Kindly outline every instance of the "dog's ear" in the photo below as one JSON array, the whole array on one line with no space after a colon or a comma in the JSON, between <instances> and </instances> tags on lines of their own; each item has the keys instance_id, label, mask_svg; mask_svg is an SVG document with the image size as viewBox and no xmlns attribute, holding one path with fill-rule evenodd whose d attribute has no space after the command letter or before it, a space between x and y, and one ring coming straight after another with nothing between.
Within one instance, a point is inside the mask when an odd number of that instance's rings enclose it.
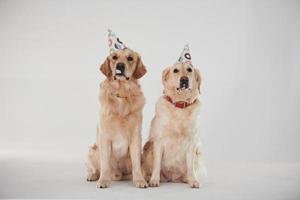
<instances>
[{"instance_id":1,"label":"dog's ear","mask_svg":"<svg viewBox=\"0 0 300 200\"><path fill-rule=\"evenodd\" d=\"M146 68L143 63L141 59L141 57L138 53L137 56L138 57L137 60L136 68L133 74L133 77L136 79L138 79L145 75L147 71Z\"/></svg>"},{"instance_id":2,"label":"dog's ear","mask_svg":"<svg viewBox=\"0 0 300 200\"><path fill-rule=\"evenodd\" d=\"M164 68L162 75L162 81L165 82L168 78L170 72L170 68L169 67L165 69Z\"/></svg>"},{"instance_id":3,"label":"dog's ear","mask_svg":"<svg viewBox=\"0 0 300 200\"><path fill-rule=\"evenodd\" d=\"M164 69L162 73L162 81L164 88L163 93L165 94L167 86L167 83L166 82L169 76L171 68L170 70L170 67L169 67L165 69Z\"/></svg>"},{"instance_id":4,"label":"dog's ear","mask_svg":"<svg viewBox=\"0 0 300 200\"><path fill-rule=\"evenodd\" d=\"M194 71L196 83L197 83L197 87L198 89L200 94L201 77L199 69L195 69Z\"/></svg>"},{"instance_id":5,"label":"dog's ear","mask_svg":"<svg viewBox=\"0 0 300 200\"><path fill-rule=\"evenodd\" d=\"M108 78L110 78L112 75L112 71L110 67L110 64L109 57L107 57L103 64L100 66L100 71Z\"/></svg>"}]
</instances>

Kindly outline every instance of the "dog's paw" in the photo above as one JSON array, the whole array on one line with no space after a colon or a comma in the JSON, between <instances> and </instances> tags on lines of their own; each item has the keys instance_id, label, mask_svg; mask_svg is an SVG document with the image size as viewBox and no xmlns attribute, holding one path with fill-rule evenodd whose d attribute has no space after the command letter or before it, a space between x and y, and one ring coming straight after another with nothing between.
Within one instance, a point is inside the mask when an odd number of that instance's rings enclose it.
<instances>
[{"instance_id":1,"label":"dog's paw","mask_svg":"<svg viewBox=\"0 0 300 200\"><path fill-rule=\"evenodd\" d=\"M93 173L87 175L87 181L95 181L99 179L99 176L96 174L91 174Z\"/></svg>"},{"instance_id":2,"label":"dog's paw","mask_svg":"<svg viewBox=\"0 0 300 200\"><path fill-rule=\"evenodd\" d=\"M159 179L151 179L149 183L149 186L152 187L159 187L160 183Z\"/></svg>"},{"instance_id":3,"label":"dog's paw","mask_svg":"<svg viewBox=\"0 0 300 200\"><path fill-rule=\"evenodd\" d=\"M189 184L191 188L200 188L202 186L200 182L196 180L192 180L187 183Z\"/></svg>"},{"instance_id":4,"label":"dog's paw","mask_svg":"<svg viewBox=\"0 0 300 200\"><path fill-rule=\"evenodd\" d=\"M147 182L143 179L136 179L138 180L133 180L134 185L139 188L147 188L148 186Z\"/></svg>"},{"instance_id":5,"label":"dog's paw","mask_svg":"<svg viewBox=\"0 0 300 200\"><path fill-rule=\"evenodd\" d=\"M111 181L109 180L101 180L99 179L96 185L97 188L106 188L110 186Z\"/></svg>"}]
</instances>

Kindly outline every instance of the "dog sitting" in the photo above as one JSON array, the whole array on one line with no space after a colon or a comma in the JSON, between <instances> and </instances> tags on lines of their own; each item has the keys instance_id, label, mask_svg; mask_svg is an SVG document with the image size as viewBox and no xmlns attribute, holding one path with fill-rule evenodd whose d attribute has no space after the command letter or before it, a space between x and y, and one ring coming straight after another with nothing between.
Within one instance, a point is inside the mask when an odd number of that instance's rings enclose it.
<instances>
[{"instance_id":1,"label":"dog sitting","mask_svg":"<svg viewBox=\"0 0 300 200\"><path fill-rule=\"evenodd\" d=\"M102 188L109 187L111 180L117 180L132 179L136 187L144 188L148 186L141 172L141 136L142 110L145 103L145 99L138 81L147 72L139 54L128 48L111 32L109 34L109 45L111 49L111 53L100 67L101 72L107 77L100 85L99 101L101 106L99 114L99 120L97 128L97 138L96 143L90 147L87 160L87 181L97 181L97 187Z\"/></svg>"},{"instance_id":2,"label":"dog sitting","mask_svg":"<svg viewBox=\"0 0 300 200\"><path fill-rule=\"evenodd\" d=\"M159 186L160 182L182 182L187 183L193 188L200 188L200 182L199 177L202 167L201 156L199 144L199 133L197 125L198 123L197 117L200 106L199 96L200 90L201 79L199 70L192 66L190 60L189 48L186 46L178 62L174 65L164 70L162 76L162 80L164 88L164 95L160 97L156 104L155 115L151 123L150 134L149 138L143 148L142 163L143 174L150 186L155 187Z\"/></svg>"}]
</instances>

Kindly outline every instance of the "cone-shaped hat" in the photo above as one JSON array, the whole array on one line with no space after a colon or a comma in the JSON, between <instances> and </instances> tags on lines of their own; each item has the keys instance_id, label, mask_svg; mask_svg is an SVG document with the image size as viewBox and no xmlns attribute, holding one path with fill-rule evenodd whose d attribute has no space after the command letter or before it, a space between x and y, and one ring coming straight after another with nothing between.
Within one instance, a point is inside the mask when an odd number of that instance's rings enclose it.
<instances>
[{"instance_id":1,"label":"cone-shaped hat","mask_svg":"<svg viewBox=\"0 0 300 200\"><path fill-rule=\"evenodd\" d=\"M177 62L178 63L184 63L188 62L191 63L191 56L189 46L190 45L186 44Z\"/></svg>"},{"instance_id":2,"label":"cone-shaped hat","mask_svg":"<svg viewBox=\"0 0 300 200\"><path fill-rule=\"evenodd\" d=\"M108 30L108 38L110 53L114 52L115 51L125 49L126 47L120 39L116 36L114 32L112 32L109 28Z\"/></svg>"}]
</instances>

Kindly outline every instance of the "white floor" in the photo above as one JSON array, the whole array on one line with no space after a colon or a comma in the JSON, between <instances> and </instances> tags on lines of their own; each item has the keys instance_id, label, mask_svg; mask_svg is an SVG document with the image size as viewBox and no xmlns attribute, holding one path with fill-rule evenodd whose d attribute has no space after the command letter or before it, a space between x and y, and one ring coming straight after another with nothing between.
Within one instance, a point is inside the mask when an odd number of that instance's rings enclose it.
<instances>
[{"instance_id":1,"label":"white floor","mask_svg":"<svg viewBox=\"0 0 300 200\"><path fill-rule=\"evenodd\" d=\"M171 198L180 199L244 199L270 199L274 200L279 199L285 200L294 199L300 199L300 163L268 163L270 164L258 163L247 164L239 163L208 163L209 175L204 182L204 186L199 189L190 189L186 184L164 183L158 188L137 189L129 182L114 182L110 188L106 189L97 189L94 182L85 182L85 170L84 163L78 160L74 161L61 161L47 158L29 157L14 157L2 156L0 159L0 198L86 198L119 199L167 199Z\"/></svg>"}]
</instances>

